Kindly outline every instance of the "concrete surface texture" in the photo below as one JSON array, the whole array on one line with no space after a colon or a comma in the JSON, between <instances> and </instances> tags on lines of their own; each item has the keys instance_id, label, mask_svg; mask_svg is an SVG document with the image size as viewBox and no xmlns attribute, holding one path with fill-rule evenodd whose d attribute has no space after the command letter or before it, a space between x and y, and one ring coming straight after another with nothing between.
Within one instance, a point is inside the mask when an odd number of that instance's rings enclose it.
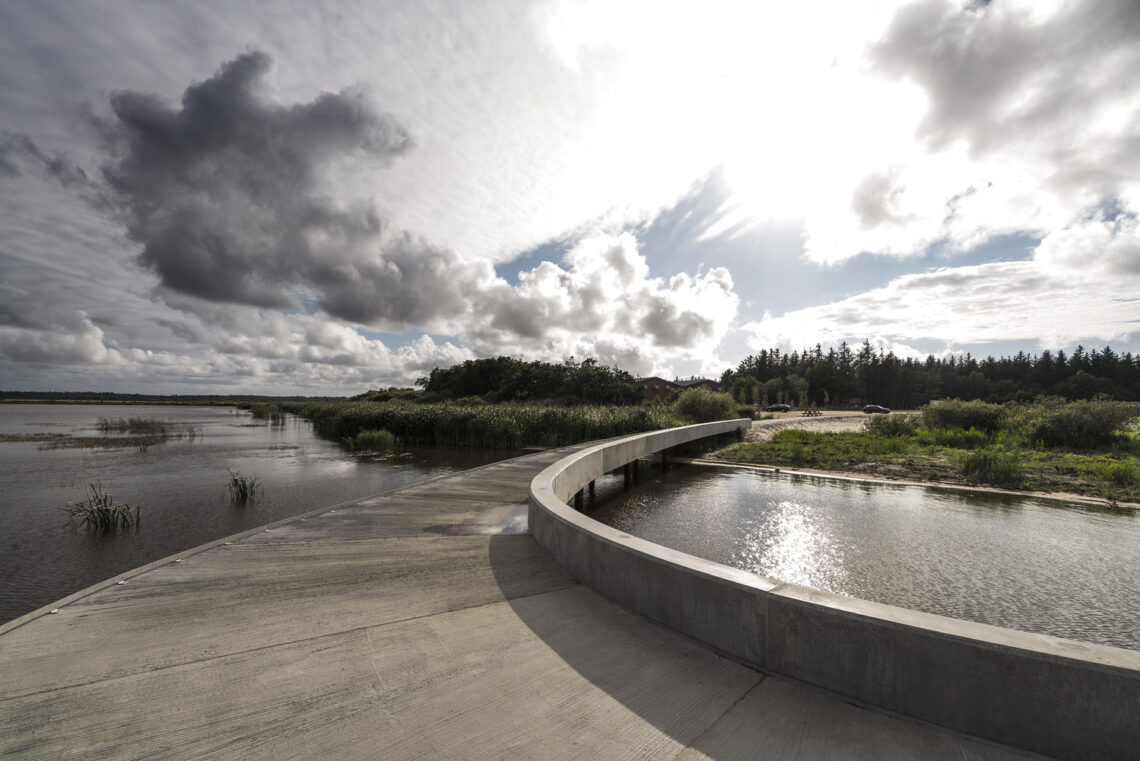
<instances>
[{"instance_id":1,"label":"concrete surface texture","mask_svg":"<svg viewBox=\"0 0 1140 761\"><path fill-rule=\"evenodd\" d=\"M0 759L718 759L1016 759L1037 757L861 705L792 680L762 674L607 600L571 577L525 534L515 533L525 513L529 483L539 471L574 450L539 453L317 512L169 558L65 599L55 614L39 611L0 628Z\"/></svg>"},{"instance_id":2,"label":"concrete surface texture","mask_svg":"<svg viewBox=\"0 0 1140 761\"><path fill-rule=\"evenodd\" d=\"M870 704L1013 746L1064 758L1127 759L1140 757L1140 652L1010 630L825 593L749 574L644 541L593 521L568 507L564 501L592 479L655 447L721 431L713 423L600 443L571 454L543 471L532 482L528 523L535 539L557 562L593 589L726 655L764 671L800 680Z\"/></svg>"}]
</instances>

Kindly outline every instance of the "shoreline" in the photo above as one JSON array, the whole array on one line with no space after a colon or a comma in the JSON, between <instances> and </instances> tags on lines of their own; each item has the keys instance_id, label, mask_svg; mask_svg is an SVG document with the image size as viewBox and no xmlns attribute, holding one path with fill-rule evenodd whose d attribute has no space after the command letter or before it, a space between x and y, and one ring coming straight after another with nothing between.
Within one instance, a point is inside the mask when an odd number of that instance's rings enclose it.
<instances>
[{"instance_id":1,"label":"shoreline","mask_svg":"<svg viewBox=\"0 0 1140 761\"><path fill-rule=\"evenodd\" d=\"M867 472L804 467L787 467L773 464L736 462L728 460L716 459L718 454L739 444L734 443L690 461L696 464L711 466L747 468L772 472L870 482L877 482L1032 498L1071 503L1113 512L1140 512L1140 502L1113 500L1070 492L1016 489L972 483L964 479L940 478L936 480L919 479L902 474L875 472ZM860 430L864 421L869 417L860 412L842 413L826 413L822 417L805 418L796 413L778 413L781 417L754 421L752 428L745 435L744 443L768 441L779 431L792 429L835 432ZM917 414L917 411L898 411L891 414Z\"/></svg>"}]
</instances>

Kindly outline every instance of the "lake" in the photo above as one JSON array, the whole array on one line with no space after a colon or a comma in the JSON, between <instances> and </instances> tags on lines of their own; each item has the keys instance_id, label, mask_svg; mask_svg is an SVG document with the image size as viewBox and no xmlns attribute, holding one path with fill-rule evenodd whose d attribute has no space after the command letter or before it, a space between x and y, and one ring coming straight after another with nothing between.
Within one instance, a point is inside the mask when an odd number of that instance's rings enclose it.
<instances>
[{"instance_id":1,"label":"lake","mask_svg":"<svg viewBox=\"0 0 1140 761\"><path fill-rule=\"evenodd\" d=\"M144 448L45 448L47 441L0 441L0 514L5 529L0 538L0 622L7 621L118 573L222 537L314 509L375 494L520 454L508 450L403 448L386 455L359 455L315 436L307 422L288 415L285 424L271 425L235 408L152 405L82 405L0 404L0 438L61 434L76 437L105 436L97 428L100 419L148 418L165 421L178 437ZM140 506L139 526L100 534L68 523L65 504L82 500L91 483L99 484L119 502ZM245 506L234 505L225 492L229 469L258 478L264 488Z\"/></svg>"},{"instance_id":2,"label":"lake","mask_svg":"<svg viewBox=\"0 0 1140 761\"><path fill-rule=\"evenodd\" d=\"M627 533L687 553L772 578L833 593L1011 628L1140 650L1140 515L1070 503L995 494L736 469L691 466L675 469L626 491L612 475L600 484L591 517Z\"/></svg>"}]
</instances>

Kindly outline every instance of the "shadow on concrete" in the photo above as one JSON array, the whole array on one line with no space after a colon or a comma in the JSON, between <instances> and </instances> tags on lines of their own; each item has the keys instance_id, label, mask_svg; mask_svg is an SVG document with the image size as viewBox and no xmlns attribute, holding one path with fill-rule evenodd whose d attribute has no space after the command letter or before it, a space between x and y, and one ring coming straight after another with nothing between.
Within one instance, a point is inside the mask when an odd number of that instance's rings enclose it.
<instances>
[{"instance_id":1,"label":"shadow on concrete","mask_svg":"<svg viewBox=\"0 0 1140 761\"><path fill-rule=\"evenodd\" d=\"M759 672L715 655L707 648L645 619L571 579L528 535L503 535L490 538L489 559L495 578L515 614L558 657L591 685L619 703L681 746L700 749L700 737L764 678ZM565 577L560 587L536 594L528 577L551 578L560 573ZM708 752L693 757L734 761L755 756ZM530 566L530 574L518 572L520 561Z\"/></svg>"}]
</instances>

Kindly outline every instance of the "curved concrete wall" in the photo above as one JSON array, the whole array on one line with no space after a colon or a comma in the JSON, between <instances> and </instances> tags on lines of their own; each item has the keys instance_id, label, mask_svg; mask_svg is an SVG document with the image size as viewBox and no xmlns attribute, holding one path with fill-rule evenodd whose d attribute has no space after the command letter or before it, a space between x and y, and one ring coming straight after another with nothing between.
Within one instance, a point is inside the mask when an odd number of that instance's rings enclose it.
<instances>
[{"instance_id":1,"label":"curved concrete wall","mask_svg":"<svg viewBox=\"0 0 1140 761\"><path fill-rule=\"evenodd\" d=\"M836 595L782 583L665 548L602 525L568 507L565 502L593 479L630 461L677 444L729 431L750 421L725 421L631 436L584 449L550 466L532 481L529 502L530 530L536 541L573 575L610 598L760 670L787 676L881 707L979 737L1063 759L1135 759L1140 751L1140 652L1009 630Z\"/></svg>"}]
</instances>

